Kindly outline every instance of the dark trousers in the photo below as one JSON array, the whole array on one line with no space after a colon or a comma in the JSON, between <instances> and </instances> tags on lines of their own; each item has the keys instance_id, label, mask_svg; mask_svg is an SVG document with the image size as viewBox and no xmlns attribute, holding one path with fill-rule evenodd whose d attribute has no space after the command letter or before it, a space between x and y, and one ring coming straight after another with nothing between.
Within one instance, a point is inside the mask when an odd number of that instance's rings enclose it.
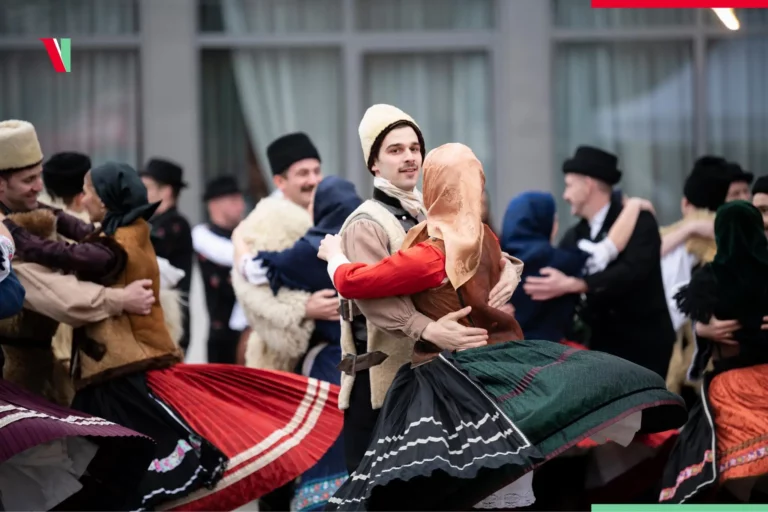
<instances>
[{"instance_id":1,"label":"dark trousers","mask_svg":"<svg viewBox=\"0 0 768 512\"><path fill-rule=\"evenodd\" d=\"M349 406L344 412L344 421L343 428L345 455L345 461L350 474L358 467L372 439L373 431L379 416L379 409L374 410L371 405L370 373L367 369L357 373L351 393Z\"/></svg>"},{"instance_id":2,"label":"dark trousers","mask_svg":"<svg viewBox=\"0 0 768 512\"><path fill-rule=\"evenodd\" d=\"M227 329L220 331L209 331L209 337L207 347L207 353L208 363L236 364L237 358L238 347L240 339L240 332Z\"/></svg>"}]
</instances>

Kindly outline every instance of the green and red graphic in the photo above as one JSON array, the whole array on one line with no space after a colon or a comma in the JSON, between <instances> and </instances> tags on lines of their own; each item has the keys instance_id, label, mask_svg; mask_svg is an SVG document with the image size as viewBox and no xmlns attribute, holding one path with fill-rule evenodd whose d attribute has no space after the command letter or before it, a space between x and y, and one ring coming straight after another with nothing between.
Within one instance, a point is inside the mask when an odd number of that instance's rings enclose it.
<instances>
[{"instance_id":1,"label":"green and red graphic","mask_svg":"<svg viewBox=\"0 0 768 512\"><path fill-rule=\"evenodd\" d=\"M52 38L41 38L41 40L44 44L55 71L61 73L71 71L71 40L68 38L62 38L58 39Z\"/></svg>"}]
</instances>

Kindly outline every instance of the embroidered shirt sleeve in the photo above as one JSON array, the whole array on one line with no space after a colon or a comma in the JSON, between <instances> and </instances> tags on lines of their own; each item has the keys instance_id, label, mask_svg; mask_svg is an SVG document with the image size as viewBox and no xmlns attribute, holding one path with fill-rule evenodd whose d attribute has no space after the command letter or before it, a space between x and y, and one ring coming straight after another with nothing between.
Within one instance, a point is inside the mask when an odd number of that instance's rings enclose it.
<instances>
[{"instance_id":1,"label":"embroidered shirt sleeve","mask_svg":"<svg viewBox=\"0 0 768 512\"><path fill-rule=\"evenodd\" d=\"M446 277L444 254L428 243L422 243L405 250L401 250L375 264L357 263L346 263L337 268L332 277L335 286L343 297L354 299L373 299L391 296L410 295L439 286Z\"/></svg>"}]
</instances>

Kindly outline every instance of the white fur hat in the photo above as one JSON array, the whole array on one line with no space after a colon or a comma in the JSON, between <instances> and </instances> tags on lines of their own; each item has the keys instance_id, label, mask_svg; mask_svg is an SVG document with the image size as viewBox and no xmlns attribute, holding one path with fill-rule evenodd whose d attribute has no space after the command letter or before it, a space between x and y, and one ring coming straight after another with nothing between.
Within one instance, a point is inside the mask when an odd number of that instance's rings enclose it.
<instances>
[{"instance_id":1,"label":"white fur hat","mask_svg":"<svg viewBox=\"0 0 768 512\"><path fill-rule=\"evenodd\" d=\"M29 122L18 120L7 120L0 122L0 172L25 169L41 163L43 159L43 154L33 125Z\"/></svg>"},{"instance_id":2,"label":"white fur hat","mask_svg":"<svg viewBox=\"0 0 768 512\"><path fill-rule=\"evenodd\" d=\"M415 130L422 146L422 158L425 150L421 130L412 117L398 108L387 104L377 104L368 108L361 121L358 130L364 157L366 164L370 169L370 156L372 148L379 137L389 131L388 128L394 124L400 122L405 122L411 125Z\"/></svg>"}]
</instances>

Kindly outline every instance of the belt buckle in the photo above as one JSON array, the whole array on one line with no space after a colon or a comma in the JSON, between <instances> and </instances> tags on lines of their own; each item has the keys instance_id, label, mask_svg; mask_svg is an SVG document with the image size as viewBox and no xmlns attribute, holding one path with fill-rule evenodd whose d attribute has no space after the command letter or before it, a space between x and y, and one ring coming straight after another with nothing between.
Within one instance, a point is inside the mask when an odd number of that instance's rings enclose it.
<instances>
[{"instance_id":1,"label":"belt buckle","mask_svg":"<svg viewBox=\"0 0 768 512\"><path fill-rule=\"evenodd\" d=\"M351 300L341 298L338 310L339 314L342 320L351 323L354 317L353 314L353 304Z\"/></svg>"}]
</instances>

